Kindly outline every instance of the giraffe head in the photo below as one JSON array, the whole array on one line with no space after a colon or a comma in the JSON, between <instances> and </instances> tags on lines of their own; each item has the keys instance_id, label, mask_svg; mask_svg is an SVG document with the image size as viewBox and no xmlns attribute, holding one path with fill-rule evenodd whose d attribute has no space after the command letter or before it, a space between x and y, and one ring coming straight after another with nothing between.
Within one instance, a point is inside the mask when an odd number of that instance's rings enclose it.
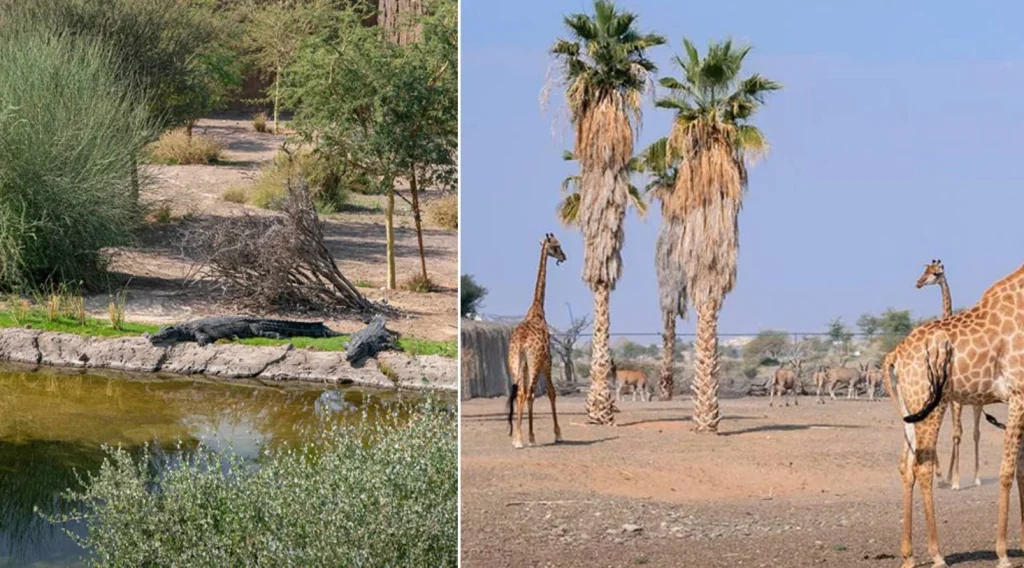
<instances>
[{"instance_id":1,"label":"giraffe head","mask_svg":"<svg viewBox=\"0 0 1024 568\"><path fill-rule=\"evenodd\" d=\"M941 260L933 259L931 263L927 264L923 273L917 281L916 286L918 289L928 285L934 285L941 281L944 277L944 268Z\"/></svg>"},{"instance_id":2,"label":"giraffe head","mask_svg":"<svg viewBox=\"0 0 1024 568\"><path fill-rule=\"evenodd\" d=\"M560 243L552 233L547 233L541 243L546 246L547 256L554 258L556 260L556 264L560 264L566 260L566 256L561 247Z\"/></svg>"}]
</instances>

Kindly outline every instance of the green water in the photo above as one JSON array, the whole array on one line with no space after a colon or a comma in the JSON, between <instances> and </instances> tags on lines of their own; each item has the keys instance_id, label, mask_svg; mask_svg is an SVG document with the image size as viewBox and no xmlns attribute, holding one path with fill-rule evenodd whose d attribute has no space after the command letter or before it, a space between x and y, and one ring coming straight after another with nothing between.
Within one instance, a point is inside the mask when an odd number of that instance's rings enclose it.
<instances>
[{"instance_id":1,"label":"green water","mask_svg":"<svg viewBox=\"0 0 1024 568\"><path fill-rule=\"evenodd\" d=\"M251 458L282 444L302 444L304 430L322 421L361 421L364 410L372 417L383 409L382 402L399 399L399 394L355 388L331 389L294 385L287 389L260 385L176 379L109 377L55 371L23 372L0 364L0 566L80 566L83 552L61 528L81 534L83 526L53 526L35 510L49 516L62 511L61 491L77 485L76 474L96 471L104 458L103 445L139 449L144 445L171 454L203 444L221 452L227 449Z\"/></svg>"}]
</instances>

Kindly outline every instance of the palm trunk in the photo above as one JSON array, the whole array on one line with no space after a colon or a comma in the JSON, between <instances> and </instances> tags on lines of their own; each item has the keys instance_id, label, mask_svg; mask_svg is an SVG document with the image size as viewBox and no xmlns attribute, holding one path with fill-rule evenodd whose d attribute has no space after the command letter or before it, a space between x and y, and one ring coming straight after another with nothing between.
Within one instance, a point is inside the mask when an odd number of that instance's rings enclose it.
<instances>
[{"instance_id":1,"label":"palm trunk","mask_svg":"<svg viewBox=\"0 0 1024 568\"><path fill-rule=\"evenodd\" d=\"M663 337L663 349L661 365L661 372L659 384L659 396L661 400L671 400L674 386L673 366L675 351L675 336L676 314L672 312L664 312L663 316L664 320Z\"/></svg>"},{"instance_id":2,"label":"palm trunk","mask_svg":"<svg viewBox=\"0 0 1024 568\"><path fill-rule=\"evenodd\" d=\"M386 262L387 268L386 289L391 290L396 289L395 257L394 228L394 216L395 202L393 182L389 182L387 192L386 216L385 220L386 228Z\"/></svg>"},{"instance_id":3,"label":"palm trunk","mask_svg":"<svg viewBox=\"0 0 1024 568\"><path fill-rule=\"evenodd\" d=\"M695 431L716 433L720 418L718 396L718 374L719 362L717 328L718 306L716 302L710 301L697 307L697 334L695 348L695 373L692 390L694 413L693 419L696 425Z\"/></svg>"},{"instance_id":4,"label":"palm trunk","mask_svg":"<svg viewBox=\"0 0 1024 568\"><path fill-rule=\"evenodd\" d=\"M588 394L587 405L588 422L596 424L614 425L614 418L612 400L608 380L610 369L609 336L610 320L609 308L610 287L606 282L595 287L595 300L591 368L591 386Z\"/></svg>"},{"instance_id":5,"label":"palm trunk","mask_svg":"<svg viewBox=\"0 0 1024 568\"><path fill-rule=\"evenodd\" d=\"M423 283L425 287L429 282L425 260L422 231L420 210L418 196L418 184L415 169L415 167L411 167L411 173L410 186L412 197L412 201L413 213L417 236Z\"/></svg>"}]
</instances>

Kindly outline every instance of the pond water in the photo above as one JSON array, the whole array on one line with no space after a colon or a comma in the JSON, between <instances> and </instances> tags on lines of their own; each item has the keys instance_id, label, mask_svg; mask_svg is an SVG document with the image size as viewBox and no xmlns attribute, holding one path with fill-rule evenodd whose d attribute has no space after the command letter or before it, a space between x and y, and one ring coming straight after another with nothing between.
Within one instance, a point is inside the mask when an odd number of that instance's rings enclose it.
<instances>
[{"instance_id":1,"label":"pond water","mask_svg":"<svg viewBox=\"0 0 1024 568\"><path fill-rule=\"evenodd\" d=\"M86 375L56 370L23 373L10 366L0 365L0 566L81 566L83 550L59 527L47 522L36 509L48 516L62 512L61 491L77 486L76 475L97 471L105 456L102 445L139 449L145 445L173 454L179 446L187 451L202 444L219 451L231 448L234 452L254 459L265 449L303 442L303 430L320 420L357 422L366 410L371 418L383 408L383 402L397 400L404 395L367 389L295 385L284 387L199 380ZM65 527L81 535L81 526Z\"/></svg>"}]
</instances>

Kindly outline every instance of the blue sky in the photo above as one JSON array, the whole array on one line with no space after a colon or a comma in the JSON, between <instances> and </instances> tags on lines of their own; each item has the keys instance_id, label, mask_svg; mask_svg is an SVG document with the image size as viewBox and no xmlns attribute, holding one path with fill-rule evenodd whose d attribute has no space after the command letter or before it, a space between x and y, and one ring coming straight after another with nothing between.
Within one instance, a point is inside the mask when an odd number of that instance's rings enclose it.
<instances>
[{"instance_id":1,"label":"blue sky","mask_svg":"<svg viewBox=\"0 0 1024 568\"><path fill-rule=\"evenodd\" d=\"M924 264L936 256L945 262L955 307L973 305L988 286L1024 262L1022 174L1015 168L1024 159L1019 136L1024 130L1024 47L1014 26L1024 17L1024 5L986 2L984 11L949 2L735 2L728 4L620 0L619 7L639 13L639 28L669 37L669 45L651 51L662 75L678 75L668 58L681 51L683 35L703 49L708 39L729 38L754 45L746 67L785 84L755 119L773 145L767 159L751 168L749 190L740 219L740 260L737 286L726 300L718 326L722 333L748 333L767 328L822 332L830 319L841 315L851 326L860 314L892 307L912 310L915 316L937 314L941 306L938 288L914 289ZM549 266L546 310L551 324L567 323L566 302L578 314L591 312L593 295L581 281L582 239L578 232L560 227L554 215L561 179L574 171L560 156L573 143L560 96L553 96L545 113L538 100L551 62L546 50L563 31L561 16L591 8L588 2L462 0L462 193L461 268L489 290L483 312L498 315L524 314L531 300L542 234L553 231L561 240L569 262ZM645 220L627 214L623 274L612 297L612 333L657 332L660 328L653 258L659 216L654 206ZM672 114L647 104L637 150L668 132ZM680 334L693 331L693 317L678 325Z\"/></svg>"}]
</instances>

